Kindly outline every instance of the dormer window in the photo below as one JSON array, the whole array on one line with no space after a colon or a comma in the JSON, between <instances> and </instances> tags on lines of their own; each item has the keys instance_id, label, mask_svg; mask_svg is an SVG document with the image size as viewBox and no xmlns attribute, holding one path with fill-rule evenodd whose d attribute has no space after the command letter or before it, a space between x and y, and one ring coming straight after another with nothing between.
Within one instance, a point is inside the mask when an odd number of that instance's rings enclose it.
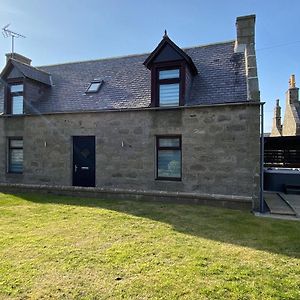
<instances>
[{"instance_id":1,"label":"dormer window","mask_svg":"<svg viewBox=\"0 0 300 300\"><path fill-rule=\"evenodd\" d=\"M4 102L5 109L5 113L9 115L21 115L28 112L29 106L26 109L26 86L29 82L30 92L29 90L30 97L29 102L34 101L35 96L40 93L39 92L40 87L51 87L51 76L46 72L34 67L30 65L31 60L16 53L12 55L7 56L8 59L5 67L0 74L0 79L5 85L5 104Z\"/></svg>"},{"instance_id":2,"label":"dormer window","mask_svg":"<svg viewBox=\"0 0 300 300\"><path fill-rule=\"evenodd\" d=\"M148 57L143 64L151 71L151 106L162 107L171 107L184 106L189 96L192 83L193 77L197 75L198 73L197 69L191 58L173 42L171 41L166 32L162 40L153 52Z\"/></svg>"},{"instance_id":3,"label":"dormer window","mask_svg":"<svg viewBox=\"0 0 300 300\"><path fill-rule=\"evenodd\" d=\"M162 107L171 106L179 106L180 104L180 69L178 68L173 68L171 69L158 69L158 106Z\"/></svg>"},{"instance_id":4,"label":"dormer window","mask_svg":"<svg viewBox=\"0 0 300 300\"><path fill-rule=\"evenodd\" d=\"M99 90L103 82L102 80L93 80L90 84L86 91L86 93L97 93Z\"/></svg>"},{"instance_id":5,"label":"dormer window","mask_svg":"<svg viewBox=\"0 0 300 300\"><path fill-rule=\"evenodd\" d=\"M22 81L21 83L19 82L20 83L15 83L9 84L8 88L7 107L7 113L10 114L15 115L19 115L24 113L24 96L23 98L24 87Z\"/></svg>"}]
</instances>

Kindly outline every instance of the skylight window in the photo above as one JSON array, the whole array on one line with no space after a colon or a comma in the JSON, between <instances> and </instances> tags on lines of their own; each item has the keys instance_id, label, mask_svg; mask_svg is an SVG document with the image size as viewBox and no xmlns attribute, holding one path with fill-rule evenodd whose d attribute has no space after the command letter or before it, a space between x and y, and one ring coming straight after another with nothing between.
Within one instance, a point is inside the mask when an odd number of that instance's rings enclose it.
<instances>
[{"instance_id":1,"label":"skylight window","mask_svg":"<svg viewBox=\"0 0 300 300\"><path fill-rule=\"evenodd\" d=\"M86 93L97 93L99 90L103 82L103 80L93 80L90 84L87 90L86 89Z\"/></svg>"}]
</instances>

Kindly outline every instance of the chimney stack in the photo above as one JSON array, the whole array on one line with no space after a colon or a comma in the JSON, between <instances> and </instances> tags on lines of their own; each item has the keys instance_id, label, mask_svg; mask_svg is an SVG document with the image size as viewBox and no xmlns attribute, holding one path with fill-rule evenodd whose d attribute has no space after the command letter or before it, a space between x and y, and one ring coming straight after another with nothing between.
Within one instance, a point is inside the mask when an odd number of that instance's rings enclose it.
<instances>
[{"instance_id":1,"label":"chimney stack","mask_svg":"<svg viewBox=\"0 0 300 300\"><path fill-rule=\"evenodd\" d=\"M289 136L300 135L300 118L299 114L300 110L299 93L299 88L296 87L295 76L296 75L291 75L289 81L289 87L286 93L286 103L284 119L282 128L282 135L285 136Z\"/></svg>"},{"instance_id":2,"label":"chimney stack","mask_svg":"<svg viewBox=\"0 0 300 300\"><path fill-rule=\"evenodd\" d=\"M255 20L256 16L254 15L247 15L249 16L245 16L237 17L236 22L236 26L237 34L235 46L235 52L244 52L246 48L246 46L252 46L254 49L255 43Z\"/></svg>"},{"instance_id":3,"label":"chimney stack","mask_svg":"<svg viewBox=\"0 0 300 300\"><path fill-rule=\"evenodd\" d=\"M14 52L15 53L7 53L6 56L6 61L7 63L10 58L11 60L11 58L16 60L22 63L29 65L31 65L31 59L28 58L24 56Z\"/></svg>"},{"instance_id":4,"label":"chimney stack","mask_svg":"<svg viewBox=\"0 0 300 300\"><path fill-rule=\"evenodd\" d=\"M255 47L255 15L250 15L246 16L237 17L236 22L237 37L236 38L234 51L237 53L243 53L245 58L246 71L247 83L247 97L249 101L260 101L260 95L258 79L257 70L256 58Z\"/></svg>"},{"instance_id":5,"label":"chimney stack","mask_svg":"<svg viewBox=\"0 0 300 300\"><path fill-rule=\"evenodd\" d=\"M274 111L273 124L271 134L270 136L281 136L282 134L281 116L281 108L279 104L279 99L276 100L276 105Z\"/></svg>"},{"instance_id":6,"label":"chimney stack","mask_svg":"<svg viewBox=\"0 0 300 300\"><path fill-rule=\"evenodd\" d=\"M289 81L289 88L287 92L286 93L286 100L287 104L289 104L298 103L299 99L299 88L296 87L295 76L296 75L291 75Z\"/></svg>"}]
</instances>

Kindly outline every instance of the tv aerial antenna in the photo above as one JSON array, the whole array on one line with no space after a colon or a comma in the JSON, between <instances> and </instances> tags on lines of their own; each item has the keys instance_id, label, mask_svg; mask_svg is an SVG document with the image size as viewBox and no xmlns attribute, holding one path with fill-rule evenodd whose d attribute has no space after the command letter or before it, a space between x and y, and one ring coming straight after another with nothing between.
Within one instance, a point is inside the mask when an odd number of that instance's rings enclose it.
<instances>
[{"instance_id":1,"label":"tv aerial antenna","mask_svg":"<svg viewBox=\"0 0 300 300\"><path fill-rule=\"evenodd\" d=\"M14 48L14 39L17 38L21 38L19 37L26 38L24 35L17 33L7 28L11 25L9 24L8 24L2 28L2 33L5 38L7 38L11 37L11 55L13 58Z\"/></svg>"}]
</instances>

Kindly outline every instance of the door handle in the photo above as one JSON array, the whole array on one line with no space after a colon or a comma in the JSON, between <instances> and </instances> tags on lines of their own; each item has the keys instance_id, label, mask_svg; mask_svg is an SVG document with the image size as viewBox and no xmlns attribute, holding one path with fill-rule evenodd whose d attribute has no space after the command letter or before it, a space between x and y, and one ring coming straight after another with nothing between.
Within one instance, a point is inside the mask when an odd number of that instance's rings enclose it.
<instances>
[{"instance_id":1,"label":"door handle","mask_svg":"<svg viewBox=\"0 0 300 300\"><path fill-rule=\"evenodd\" d=\"M77 168L78 168L76 164L74 166L74 171L77 172Z\"/></svg>"}]
</instances>

